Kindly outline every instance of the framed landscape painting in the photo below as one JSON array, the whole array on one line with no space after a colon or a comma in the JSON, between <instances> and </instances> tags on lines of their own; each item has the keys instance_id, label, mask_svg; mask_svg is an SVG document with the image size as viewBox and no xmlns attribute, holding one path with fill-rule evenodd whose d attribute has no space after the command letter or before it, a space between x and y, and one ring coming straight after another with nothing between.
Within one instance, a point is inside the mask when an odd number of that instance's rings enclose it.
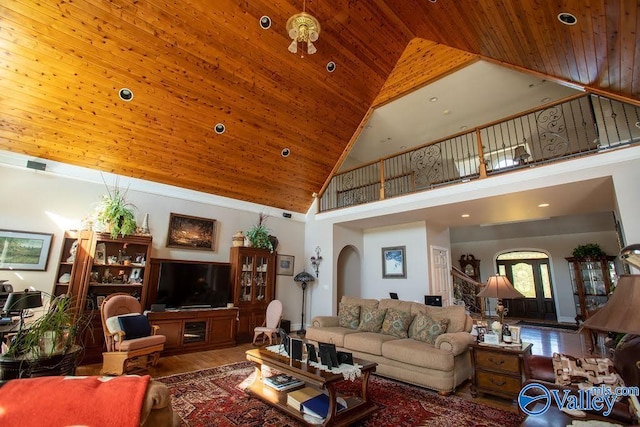
<instances>
[{"instance_id":1,"label":"framed landscape painting","mask_svg":"<svg viewBox=\"0 0 640 427\"><path fill-rule=\"evenodd\" d=\"M170 216L166 247L187 249L206 250L215 251L215 228L216 220L171 213Z\"/></svg>"},{"instance_id":2,"label":"framed landscape painting","mask_svg":"<svg viewBox=\"0 0 640 427\"><path fill-rule=\"evenodd\" d=\"M53 235L48 233L37 233L20 231L0 230L0 270L24 270L45 271L46 269Z\"/></svg>"},{"instance_id":3,"label":"framed landscape painting","mask_svg":"<svg viewBox=\"0 0 640 427\"><path fill-rule=\"evenodd\" d=\"M399 246L397 247L392 247L382 248L382 256L383 278L406 278L405 246Z\"/></svg>"}]
</instances>

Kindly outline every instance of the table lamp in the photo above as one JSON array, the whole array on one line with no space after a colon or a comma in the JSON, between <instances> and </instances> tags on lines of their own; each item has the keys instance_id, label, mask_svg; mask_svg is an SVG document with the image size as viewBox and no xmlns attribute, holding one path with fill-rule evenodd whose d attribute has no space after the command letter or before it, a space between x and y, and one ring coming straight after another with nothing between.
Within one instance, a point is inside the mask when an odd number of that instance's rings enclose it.
<instances>
[{"instance_id":1,"label":"table lamp","mask_svg":"<svg viewBox=\"0 0 640 427\"><path fill-rule=\"evenodd\" d=\"M18 335L19 336L24 324L24 315L26 310L43 306L42 305L42 297L40 291L32 291L26 290L22 292L11 292L8 296L4 306L3 311L7 313L19 312L20 318Z\"/></svg>"},{"instance_id":2,"label":"table lamp","mask_svg":"<svg viewBox=\"0 0 640 427\"><path fill-rule=\"evenodd\" d=\"M615 287L605 305L583 322L581 328L585 328L598 331L622 333L627 334L622 341L637 341L637 337L640 333L640 274L626 274L620 276ZM626 375L624 379L627 386L640 386L640 363L637 346L626 346L618 345L613 354L614 362L618 357L627 360L635 360L635 371L632 366L628 367L630 375ZM640 245L634 244L622 249L619 257L622 261L640 269ZM636 413L640 413L640 404L636 396L630 396Z\"/></svg>"},{"instance_id":3,"label":"table lamp","mask_svg":"<svg viewBox=\"0 0 640 427\"><path fill-rule=\"evenodd\" d=\"M513 299L516 298L524 298L524 295L515 289L507 277L497 274L489 277L487 284L482 291L478 293L478 297L491 298L496 298L497 300L496 313L498 317L498 322L502 325L505 314L506 315L507 311L502 302L503 298Z\"/></svg>"}]
</instances>

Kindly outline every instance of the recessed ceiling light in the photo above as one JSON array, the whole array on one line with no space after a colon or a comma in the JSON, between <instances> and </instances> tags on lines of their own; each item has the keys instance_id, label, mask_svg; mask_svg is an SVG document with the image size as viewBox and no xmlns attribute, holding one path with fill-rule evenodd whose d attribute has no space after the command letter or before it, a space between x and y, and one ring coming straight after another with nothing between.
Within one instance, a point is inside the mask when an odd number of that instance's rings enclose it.
<instances>
[{"instance_id":1,"label":"recessed ceiling light","mask_svg":"<svg viewBox=\"0 0 640 427\"><path fill-rule=\"evenodd\" d=\"M336 68L336 66L335 62L331 61L329 61L326 66L326 70L330 73L334 72Z\"/></svg>"},{"instance_id":2,"label":"recessed ceiling light","mask_svg":"<svg viewBox=\"0 0 640 427\"><path fill-rule=\"evenodd\" d=\"M577 23L577 19L573 14L565 12L558 14L557 19L562 23L566 25L574 25Z\"/></svg>"},{"instance_id":3,"label":"recessed ceiling light","mask_svg":"<svg viewBox=\"0 0 640 427\"><path fill-rule=\"evenodd\" d=\"M405 150L407 147L404 145L400 146L401 151L402 150Z\"/></svg>"},{"instance_id":4,"label":"recessed ceiling light","mask_svg":"<svg viewBox=\"0 0 640 427\"><path fill-rule=\"evenodd\" d=\"M460 130L466 130L467 128L468 127L464 125L460 127Z\"/></svg>"},{"instance_id":5,"label":"recessed ceiling light","mask_svg":"<svg viewBox=\"0 0 640 427\"><path fill-rule=\"evenodd\" d=\"M469 218L470 216L470 214L462 214L461 217L464 218Z\"/></svg>"},{"instance_id":6,"label":"recessed ceiling light","mask_svg":"<svg viewBox=\"0 0 640 427\"><path fill-rule=\"evenodd\" d=\"M219 123L215 125L214 130L217 134L222 134L226 131L226 127L223 123Z\"/></svg>"},{"instance_id":7,"label":"recessed ceiling light","mask_svg":"<svg viewBox=\"0 0 640 427\"><path fill-rule=\"evenodd\" d=\"M269 16L262 16L260 19L260 25L262 29L269 29L271 25L271 20Z\"/></svg>"},{"instance_id":8,"label":"recessed ceiling light","mask_svg":"<svg viewBox=\"0 0 640 427\"><path fill-rule=\"evenodd\" d=\"M285 158L289 156L291 152L292 151L288 148L283 148L281 151L281 156Z\"/></svg>"},{"instance_id":9,"label":"recessed ceiling light","mask_svg":"<svg viewBox=\"0 0 640 427\"><path fill-rule=\"evenodd\" d=\"M443 111L444 116L445 115L449 115L450 114L450 110L447 109Z\"/></svg>"},{"instance_id":10,"label":"recessed ceiling light","mask_svg":"<svg viewBox=\"0 0 640 427\"><path fill-rule=\"evenodd\" d=\"M551 99L550 97L546 97L542 99L541 100L542 103L546 103L552 100Z\"/></svg>"},{"instance_id":11,"label":"recessed ceiling light","mask_svg":"<svg viewBox=\"0 0 640 427\"><path fill-rule=\"evenodd\" d=\"M543 207L547 207L551 205L548 203L541 203L543 204L539 204L538 207L542 208Z\"/></svg>"},{"instance_id":12,"label":"recessed ceiling light","mask_svg":"<svg viewBox=\"0 0 640 427\"><path fill-rule=\"evenodd\" d=\"M132 100L133 98L133 93L130 89L126 88L121 88L118 93L121 100L128 102Z\"/></svg>"},{"instance_id":13,"label":"recessed ceiling light","mask_svg":"<svg viewBox=\"0 0 640 427\"><path fill-rule=\"evenodd\" d=\"M434 96L435 97L432 97L428 100L431 102L437 102L438 100L438 98Z\"/></svg>"}]
</instances>

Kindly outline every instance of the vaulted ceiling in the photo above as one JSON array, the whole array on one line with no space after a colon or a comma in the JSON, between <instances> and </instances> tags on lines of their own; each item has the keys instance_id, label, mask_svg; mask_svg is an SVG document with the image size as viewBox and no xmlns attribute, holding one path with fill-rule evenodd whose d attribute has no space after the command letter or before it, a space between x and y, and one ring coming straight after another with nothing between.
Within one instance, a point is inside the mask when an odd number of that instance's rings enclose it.
<instances>
[{"instance_id":1,"label":"vaulted ceiling","mask_svg":"<svg viewBox=\"0 0 640 427\"><path fill-rule=\"evenodd\" d=\"M313 201L311 193L318 192L344 159L372 109L482 58L637 103L640 98L640 47L640 1L568 0L560 2L524 0L308 0L305 7L322 25L314 56L289 53L286 19L303 9L303 1L155 0L4 0L0 5L0 149L177 186L297 212L306 212ZM556 17L561 12L571 12L578 20L574 26L563 25ZM134 98L127 103L117 96L121 88L131 89ZM262 16L271 17L271 27L263 30L259 24ZM214 130L218 122L227 129L220 135ZM335 71L327 72L326 64L335 62ZM287 158L280 155L285 147L291 151Z\"/></svg>"}]
</instances>

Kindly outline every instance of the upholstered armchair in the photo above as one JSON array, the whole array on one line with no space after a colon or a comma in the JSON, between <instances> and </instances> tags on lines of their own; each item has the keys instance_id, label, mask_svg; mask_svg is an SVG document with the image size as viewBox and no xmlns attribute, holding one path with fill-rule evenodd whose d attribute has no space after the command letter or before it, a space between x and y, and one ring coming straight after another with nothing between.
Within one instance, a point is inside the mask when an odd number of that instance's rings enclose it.
<instances>
[{"instance_id":1,"label":"upholstered armchair","mask_svg":"<svg viewBox=\"0 0 640 427\"><path fill-rule=\"evenodd\" d=\"M103 353L103 374L114 375L137 373L157 364L161 350L163 350L166 336L156 334L157 326L151 326L146 317L142 313L142 309L137 299L126 293L115 293L106 297L101 306L101 317L107 351Z\"/></svg>"}]
</instances>

